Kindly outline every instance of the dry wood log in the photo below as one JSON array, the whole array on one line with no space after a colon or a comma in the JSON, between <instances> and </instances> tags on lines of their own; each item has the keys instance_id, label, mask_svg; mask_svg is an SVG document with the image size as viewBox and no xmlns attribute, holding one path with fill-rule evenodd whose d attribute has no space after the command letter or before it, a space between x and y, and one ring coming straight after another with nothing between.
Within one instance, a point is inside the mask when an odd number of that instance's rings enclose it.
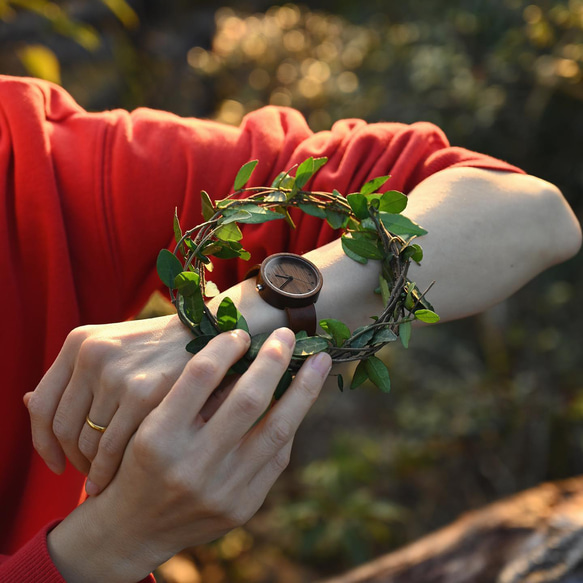
<instances>
[{"instance_id":1,"label":"dry wood log","mask_svg":"<svg viewBox=\"0 0 583 583\"><path fill-rule=\"evenodd\" d=\"M492 504L482 509L465 514L452 524L407 546L323 583L583 583L583 476L556 483L547 483Z\"/></svg>"}]
</instances>

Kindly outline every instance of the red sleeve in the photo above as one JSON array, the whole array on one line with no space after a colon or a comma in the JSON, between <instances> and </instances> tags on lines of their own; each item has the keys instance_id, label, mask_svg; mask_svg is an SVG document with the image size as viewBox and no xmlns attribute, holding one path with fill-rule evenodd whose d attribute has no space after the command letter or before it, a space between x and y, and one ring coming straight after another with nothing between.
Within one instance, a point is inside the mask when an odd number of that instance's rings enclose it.
<instances>
[{"instance_id":1,"label":"red sleeve","mask_svg":"<svg viewBox=\"0 0 583 583\"><path fill-rule=\"evenodd\" d=\"M66 583L52 561L48 551L46 538L48 533L58 523L51 523L40 531L25 545L16 553L11 556L0 555L0 582L5 583ZM149 576L139 583L155 583L153 576Z\"/></svg>"}]
</instances>

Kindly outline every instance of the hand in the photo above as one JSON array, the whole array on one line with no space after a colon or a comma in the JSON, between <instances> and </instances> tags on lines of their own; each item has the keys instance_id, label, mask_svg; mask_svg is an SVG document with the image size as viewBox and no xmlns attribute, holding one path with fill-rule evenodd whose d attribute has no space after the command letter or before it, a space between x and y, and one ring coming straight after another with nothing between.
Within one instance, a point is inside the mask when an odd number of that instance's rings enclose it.
<instances>
[{"instance_id":1,"label":"hand","mask_svg":"<svg viewBox=\"0 0 583 583\"><path fill-rule=\"evenodd\" d=\"M192 337L175 316L100 326L87 326L75 329L69 335L59 355L34 392L24 396L31 418L33 444L50 469L58 473L65 471L66 457L80 471L86 474L98 490L105 488L117 470L128 442L146 415L162 401L192 356L183 349ZM87 414L93 422L108 428L104 433L91 428L85 421Z\"/></svg>"},{"instance_id":2,"label":"hand","mask_svg":"<svg viewBox=\"0 0 583 583\"><path fill-rule=\"evenodd\" d=\"M289 329L278 329L271 335L246 373L239 378L228 396L207 423L201 415L201 410L228 370L247 350L249 339L246 333L239 331L219 335L189 362L178 380L158 407L146 417L129 443L116 476L100 496L89 498L49 534L48 543L52 558L68 583L102 581L117 583L138 580L183 548L207 542L244 523L257 511L274 482L288 463L293 438L301 421L317 397L330 368L330 356L324 353L313 356L304 364L283 397L257 422L269 405L278 382L289 363L295 340Z\"/></svg>"}]
</instances>

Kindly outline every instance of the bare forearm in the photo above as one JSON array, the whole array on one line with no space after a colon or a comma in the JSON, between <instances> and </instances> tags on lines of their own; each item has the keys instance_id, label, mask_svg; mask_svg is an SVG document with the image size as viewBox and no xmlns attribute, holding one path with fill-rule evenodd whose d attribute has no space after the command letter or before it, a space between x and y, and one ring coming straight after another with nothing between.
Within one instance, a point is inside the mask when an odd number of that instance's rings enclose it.
<instances>
[{"instance_id":1,"label":"bare forearm","mask_svg":"<svg viewBox=\"0 0 583 583\"><path fill-rule=\"evenodd\" d=\"M404 213L428 230L428 234L418 241L424 249L424 258L420 266L413 264L408 275L422 290L435 280L429 298L444 321L477 313L506 298L543 270L574 255L581 245L581 231L577 220L560 193L553 185L531 176L464 168L443 171L424 181L410 193L408 207ZM353 328L364 324L382 309L380 298L371 291L378 285L379 262L371 261L365 266L355 262L343 253L338 240L305 255L321 269L325 282L316 307L319 319L333 317L343 321ZM253 281L247 281L226 291L249 321L253 332L265 331L286 323L284 313L264 303L255 291Z\"/></svg>"},{"instance_id":2,"label":"bare forearm","mask_svg":"<svg viewBox=\"0 0 583 583\"><path fill-rule=\"evenodd\" d=\"M428 234L419 241L425 252L421 266L412 265L410 276L421 288L436 280L430 299L444 320L459 318L480 312L508 297L542 271L573 256L581 247L581 229L573 213L557 188L549 183L531 176L474 169L452 169L435 175L422 183L411 193L407 213L428 230Z\"/></svg>"}]
</instances>

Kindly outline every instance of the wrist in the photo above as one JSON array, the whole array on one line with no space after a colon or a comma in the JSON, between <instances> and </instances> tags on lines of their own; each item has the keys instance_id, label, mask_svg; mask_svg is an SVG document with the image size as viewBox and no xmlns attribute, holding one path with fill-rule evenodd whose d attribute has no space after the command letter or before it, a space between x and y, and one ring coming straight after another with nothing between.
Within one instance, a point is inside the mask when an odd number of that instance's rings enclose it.
<instances>
[{"instance_id":1,"label":"wrist","mask_svg":"<svg viewBox=\"0 0 583 583\"><path fill-rule=\"evenodd\" d=\"M134 536L125 529L126 524L110 519L117 514L110 509L97 508L98 498L88 500L77 508L51 531L47 537L47 548L52 561L67 583L133 583L144 578L168 557L158 559L142 539Z\"/></svg>"},{"instance_id":2,"label":"wrist","mask_svg":"<svg viewBox=\"0 0 583 583\"><path fill-rule=\"evenodd\" d=\"M237 308L245 318L249 326L251 334L257 334L265 332L270 332L280 327L287 326L287 318L284 310L278 309L270 305L261 298L255 287L256 283L254 277L243 281L227 290L209 301L208 306L211 311L216 314L219 304L225 296L232 299Z\"/></svg>"}]
</instances>

